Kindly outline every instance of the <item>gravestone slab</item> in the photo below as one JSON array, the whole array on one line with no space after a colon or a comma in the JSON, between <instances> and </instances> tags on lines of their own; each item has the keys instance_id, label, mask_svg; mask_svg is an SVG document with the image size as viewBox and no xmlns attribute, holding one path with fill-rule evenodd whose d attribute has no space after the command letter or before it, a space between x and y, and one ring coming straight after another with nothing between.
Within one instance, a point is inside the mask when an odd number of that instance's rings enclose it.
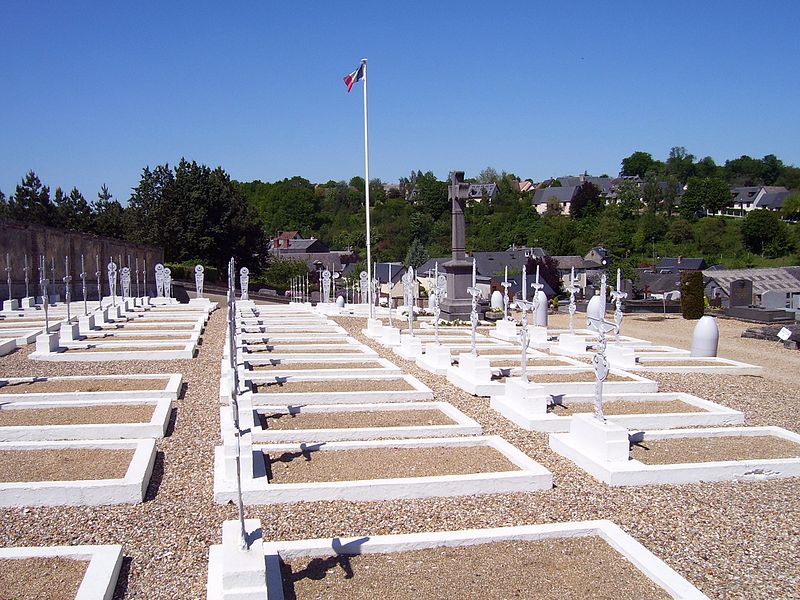
<instances>
[{"instance_id":1,"label":"gravestone slab","mask_svg":"<svg viewBox=\"0 0 800 600\"><path fill-rule=\"evenodd\" d=\"M761 307L768 309L786 309L786 293L778 290L768 290L761 295Z\"/></svg>"},{"instance_id":2,"label":"gravestone slab","mask_svg":"<svg viewBox=\"0 0 800 600\"><path fill-rule=\"evenodd\" d=\"M729 307L744 306L750 306L753 302L753 285L752 280L746 279L740 279L731 281L729 299Z\"/></svg>"}]
</instances>

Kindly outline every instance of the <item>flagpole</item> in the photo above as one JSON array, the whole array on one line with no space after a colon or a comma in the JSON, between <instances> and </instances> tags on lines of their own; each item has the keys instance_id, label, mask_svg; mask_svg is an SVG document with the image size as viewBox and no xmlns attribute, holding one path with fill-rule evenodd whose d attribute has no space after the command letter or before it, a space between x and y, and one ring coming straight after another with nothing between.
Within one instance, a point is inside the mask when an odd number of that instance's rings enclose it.
<instances>
[{"instance_id":1,"label":"flagpole","mask_svg":"<svg viewBox=\"0 0 800 600\"><path fill-rule=\"evenodd\" d=\"M363 66L363 77L364 129L365 167L365 199L366 221L366 253L367 273L369 285L367 290L369 309L369 318L373 318L372 266L371 255L370 212L369 179L368 129L367 74L367 59L362 57L361 62Z\"/></svg>"}]
</instances>

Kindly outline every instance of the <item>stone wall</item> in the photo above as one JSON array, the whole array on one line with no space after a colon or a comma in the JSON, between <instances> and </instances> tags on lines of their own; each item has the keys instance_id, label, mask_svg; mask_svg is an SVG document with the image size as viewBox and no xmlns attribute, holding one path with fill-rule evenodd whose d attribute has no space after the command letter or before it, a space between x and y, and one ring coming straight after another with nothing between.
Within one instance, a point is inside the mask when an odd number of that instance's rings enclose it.
<instances>
[{"instance_id":1,"label":"stone wall","mask_svg":"<svg viewBox=\"0 0 800 600\"><path fill-rule=\"evenodd\" d=\"M0 299L8 299L6 255L10 258L13 299L25 296L25 277L23 268L27 257L30 296L39 295L39 263L41 255L45 257L47 279L51 279L49 293L64 296L65 257L69 257L69 273L72 277L72 300L82 299L82 287L80 278L82 254L85 262L87 298L97 299L97 259L99 259L103 294L108 294L107 266L111 258L119 267L120 257L124 266L131 265L132 292L136 294L136 259L139 261L140 293L144 295L145 264L148 290L154 295L154 265L163 261L163 249L159 248L91 234L62 230L46 226L0 218ZM51 272L53 259L55 263L55 283Z\"/></svg>"}]
</instances>

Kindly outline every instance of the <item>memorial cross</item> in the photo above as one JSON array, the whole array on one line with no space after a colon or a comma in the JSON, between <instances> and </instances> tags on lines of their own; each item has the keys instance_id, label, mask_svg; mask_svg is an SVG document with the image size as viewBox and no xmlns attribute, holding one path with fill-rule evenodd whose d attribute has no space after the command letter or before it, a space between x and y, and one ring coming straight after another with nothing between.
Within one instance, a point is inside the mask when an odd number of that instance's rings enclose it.
<instances>
[{"instance_id":1,"label":"memorial cross","mask_svg":"<svg viewBox=\"0 0 800 600\"><path fill-rule=\"evenodd\" d=\"M30 297L29 290L29 267L27 261L27 254L24 254L24 267L23 267L25 283L25 296L26 298Z\"/></svg>"},{"instance_id":2,"label":"memorial cross","mask_svg":"<svg viewBox=\"0 0 800 600\"><path fill-rule=\"evenodd\" d=\"M65 297L67 316L67 324L69 325L71 322L70 306L71 298L71 283L73 278L70 274L69 269L69 260L68 256L65 256L65 275L62 280L65 285Z\"/></svg>"},{"instance_id":3,"label":"memorial cross","mask_svg":"<svg viewBox=\"0 0 800 600\"><path fill-rule=\"evenodd\" d=\"M411 336L414 337L413 324L414 315L413 296L413 286L415 279L413 266L409 266L406 272L401 279L403 284L404 296L404 302L407 308L408 330Z\"/></svg>"},{"instance_id":4,"label":"memorial cross","mask_svg":"<svg viewBox=\"0 0 800 600\"><path fill-rule=\"evenodd\" d=\"M241 294L240 299L244 301L249 300L249 269L246 267L242 267L239 272L240 276L240 282Z\"/></svg>"},{"instance_id":5,"label":"memorial cross","mask_svg":"<svg viewBox=\"0 0 800 600\"><path fill-rule=\"evenodd\" d=\"M607 275L604 271L601 277L601 288L600 292L601 302L601 307L598 311L601 316L599 319L587 315L587 326L598 333L598 340L597 351L592 359L592 363L595 369L595 373L596 381L594 403L595 408L594 417L601 421L604 421L602 406L603 383L607 378L609 371L609 366L607 358L605 354L606 344L606 333L615 329L616 325L604 319L606 305L607 285Z\"/></svg>"},{"instance_id":6,"label":"memorial cross","mask_svg":"<svg viewBox=\"0 0 800 600\"><path fill-rule=\"evenodd\" d=\"M124 266L126 267L122 267L120 277L122 292L123 299L126 297L130 298L132 294L131 293L131 271L129 266Z\"/></svg>"},{"instance_id":7,"label":"memorial cross","mask_svg":"<svg viewBox=\"0 0 800 600\"><path fill-rule=\"evenodd\" d=\"M330 272L326 267L323 271L321 275L322 283L322 287L323 303L328 303L329 299L331 284L331 276Z\"/></svg>"},{"instance_id":8,"label":"memorial cross","mask_svg":"<svg viewBox=\"0 0 800 600\"><path fill-rule=\"evenodd\" d=\"M84 256L85 255L81 254L81 271L79 275L82 282L82 292L84 308L84 316L88 315L87 295L86 282L86 277Z\"/></svg>"},{"instance_id":9,"label":"memorial cross","mask_svg":"<svg viewBox=\"0 0 800 600\"><path fill-rule=\"evenodd\" d=\"M96 269L95 273L98 295L98 302L101 308L102 306L102 292L101 273L100 268L99 257L100 256L96 255Z\"/></svg>"},{"instance_id":10,"label":"memorial cross","mask_svg":"<svg viewBox=\"0 0 800 600\"><path fill-rule=\"evenodd\" d=\"M115 298L116 294L117 278L117 265L113 261L113 257L107 265L107 273L108 277L110 294L112 299L112 306L116 306Z\"/></svg>"},{"instance_id":11,"label":"memorial cross","mask_svg":"<svg viewBox=\"0 0 800 600\"><path fill-rule=\"evenodd\" d=\"M163 272L163 280L164 296L168 298L172 298L172 286L171 269L167 267L164 267Z\"/></svg>"},{"instance_id":12,"label":"memorial cross","mask_svg":"<svg viewBox=\"0 0 800 600\"><path fill-rule=\"evenodd\" d=\"M521 321L521 328L518 334L520 338L521 346L521 377L524 383L528 383L527 366L527 351L529 340L527 313L529 309L535 309L533 306L534 303L526 300L517 300L515 303L516 308L522 312Z\"/></svg>"},{"instance_id":13,"label":"memorial cross","mask_svg":"<svg viewBox=\"0 0 800 600\"><path fill-rule=\"evenodd\" d=\"M138 255L135 259L135 264L136 286L136 293L137 299L141 297L140 281L139 260Z\"/></svg>"},{"instance_id":14,"label":"memorial cross","mask_svg":"<svg viewBox=\"0 0 800 600\"><path fill-rule=\"evenodd\" d=\"M392 295L393 291L392 270L392 266L390 262L388 265L388 294L387 303L388 313L389 327L392 327Z\"/></svg>"},{"instance_id":15,"label":"memorial cross","mask_svg":"<svg viewBox=\"0 0 800 600\"><path fill-rule=\"evenodd\" d=\"M162 263L157 263L154 268L155 273L156 293L156 297L164 297L164 267Z\"/></svg>"},{"instance_id":16,"label":"memorial cross","mask_svg":"<svg viewBox=\"0 0 800 600\"><path fill-rule=\"evenodd\" d=\"M196 292L197 298L203 298L204 274L204 267L199 264L195 266L195 276Z\"/></svg>"},{"instance_id":17,"label":"memorial cross","mask_svg":"<svg viewBox=\"0 0 800 600\"><path fill-rule=\"evenodd\" d=\"M574 317L576 310L575 294L581 289L575 284L575 274L574 267L571 268L570 284L567 290L570 295L568 310L569 312L569 328L570 334L574 334Z\"/></svg>"},{"instance_id":18,"label":"memorial cross","mask_svg":"<svg viewBox=\"0 0 800 600\"><path fill-rule=\"evenodd\" d=\"M620 337L621 324L623 319L622 306L622 300L627 298L627 293L621 291L621 269L617 269L617 286L616 290L612 291L612 298L615 303L614 319L616 328L615 337L616 342L619 343Z\"/></svg>"},{"instance_id":19,"label":"memorial cross","mask_svg":"<svg viewBox=\"0 0 800 600\"><path fill-rule=\"evenodd\" d=\"M508 268L506 265L504 280L501 284L503 288L504 319L504 320L508 318L509 298L508 289L511 285L508 280Z\"/></svg>"},{"instance_id":20,"label":"memorial cross","mask_svg":"<svg viewBox=\"0 0 800 600\"><path fill-rule=\"evenodd\" d=\"M8 296L9 304L12 299L12 292L11 288L12 284L11 275L11 271L10 256L8 252L6 255L6 261L7 265L5 269L7 273Z\"/></svg>"},{"instance_id":21,"label":"memorial cross","mask_svg":"<svg viewBox=\"0 0 800 600\"><path fill-rule=\"evenodd\" d=\"M473 257L472 274L472 286L467 288L467 292L471 297L471 311L470 315L471 329L471 353L473 356L477 356L476 342L476 332L479 319L478 318L477 306L478 300L483 294L476 284L476 263Z\"/></svg>"},{"instance_id":22,"label":"memorial cross","mask_svg":"<svg viewBox=\"0 0 800 600\"><path fill-rule=\"evenodd\" d=\"M433 294L434 302L434 315L435 335L436 343L440 345L439 336L439 319L441 311L441 303L445 296L447 285L447 279L444 274L440 275L438 273L438 261L435 265L435 274Z\"/></svg>"}]
</instances>

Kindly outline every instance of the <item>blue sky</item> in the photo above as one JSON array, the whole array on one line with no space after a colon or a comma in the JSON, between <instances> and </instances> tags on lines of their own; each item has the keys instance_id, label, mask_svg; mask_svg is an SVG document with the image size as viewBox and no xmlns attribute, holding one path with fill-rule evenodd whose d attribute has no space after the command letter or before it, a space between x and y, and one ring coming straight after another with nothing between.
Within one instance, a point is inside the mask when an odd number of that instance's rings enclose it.
<instances>
[{"instance_id":1,"label":"blue sky","mask_svg":"<svg viewBox=\"0 0 800 600\"><path fill-rule=\"evenodd\" d=\"M418 168L443 178L455 168L474 176L487 165L536 180L570 173L616 174L621 159L638 149L664 160L672 146L682 145L699 158L710 154L719 163L746 153L757 158L772 152L789 164L800 165L800 34L800 3L792 1L550 2L245 2L7 2L0 4L0 84L0 189L9 196L25 172L33 168L49 187L78 188L91 200L105 181L117 198L126 201L144 166L176 162L182 157L226 169L234 179L273 181L297 174L317 182L363 175L362 84L347 95L341 78L369 57L370 175L392 182Z\"/></svg>"}]
</instances>

